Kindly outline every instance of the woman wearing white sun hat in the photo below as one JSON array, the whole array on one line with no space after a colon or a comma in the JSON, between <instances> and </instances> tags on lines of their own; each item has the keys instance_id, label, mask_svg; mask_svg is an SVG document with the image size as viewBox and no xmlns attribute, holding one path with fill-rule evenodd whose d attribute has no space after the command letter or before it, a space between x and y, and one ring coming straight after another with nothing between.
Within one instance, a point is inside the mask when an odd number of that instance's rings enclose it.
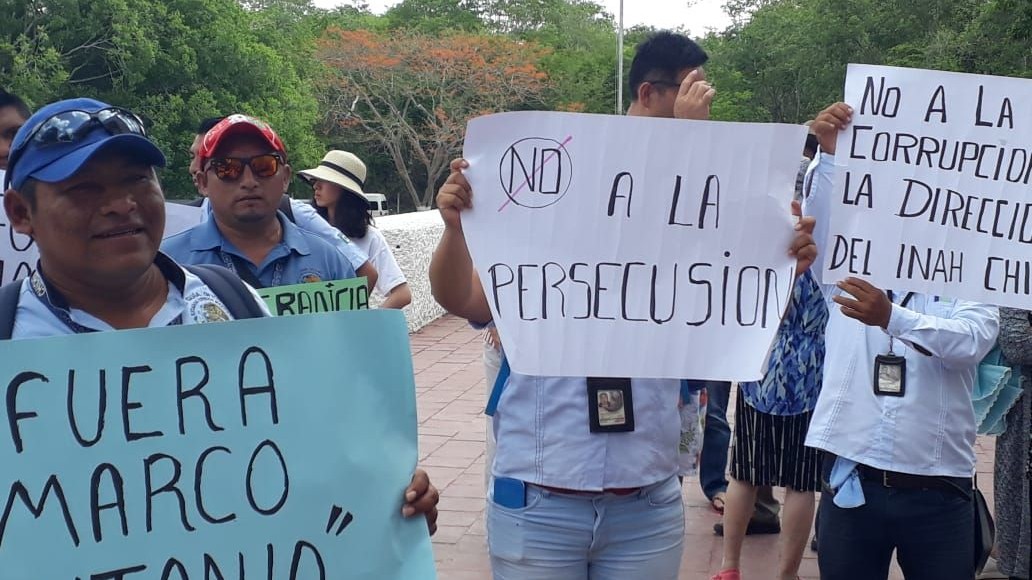
<instances>
[{"instance_id":1,"label":"woman wearing white sun hat","mask_svg":"<svg viewBox=\"0 0 1032 580\"><path fill-rule=\"evenodd\" d=\"M312 185L314 190L313 205L319 214L339 230L366 253L379 275L374 290L386 299L381 307L399 309L411 303L411 294L406 279L382 233L374 227L369 205L363 191L367 171L364 163L356 156L350 152L334 150L328 152L317 167L299 172L300 176Z\"/></svg>"}]
</instances>

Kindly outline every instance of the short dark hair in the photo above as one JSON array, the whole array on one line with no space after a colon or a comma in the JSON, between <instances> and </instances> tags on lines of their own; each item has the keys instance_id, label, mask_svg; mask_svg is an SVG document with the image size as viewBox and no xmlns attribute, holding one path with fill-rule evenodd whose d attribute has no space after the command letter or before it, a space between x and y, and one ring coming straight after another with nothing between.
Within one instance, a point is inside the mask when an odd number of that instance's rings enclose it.
<instances>
[{"instance_id":1,"label":"short dark hair","mask_svg":"<svg viewBox=\"0 0 1032 580\"><path fill-rule=\"evenodd\" d=\"M24 101L16 95L7 91L7 90L0 88L0 109L10 107L14 107L23 118L28 119L31 115L31 111Z\"/></svg>"},{"instance_id":2,"label":"short dark hair","mask_svg":"<svg viewBox=\"0 0 1032 580\"><path fill-rule=\"evenodd\" d=\"M219 117L210 117L205 119L201 121L198 127L197 132L198 135L204 135L225 118L223 115Z\"/></svg>"},{"instance_id":3,"label":"short dark hair","mask_svg":"<svg viewBox=\"0 0 1032 580\"><path fill-rule=\"evenodd\" d=\"M636 100L639 86L647 79L663 80L671 83L676 82L677 74L684 69L702 66L708 59L706 52L696 43L685 35L668 31L659 31L650 36L636 47L636 52L630 68L629 77L631 100Z\"/></svg>"}]
</instances>

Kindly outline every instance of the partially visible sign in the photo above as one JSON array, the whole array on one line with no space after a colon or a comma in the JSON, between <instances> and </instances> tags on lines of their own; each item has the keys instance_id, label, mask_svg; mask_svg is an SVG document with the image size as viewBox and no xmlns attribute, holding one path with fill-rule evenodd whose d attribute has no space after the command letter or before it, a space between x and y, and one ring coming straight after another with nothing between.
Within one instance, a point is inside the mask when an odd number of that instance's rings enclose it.
<instances>
[{"instance_id":1,"label":"partially visible sign","mask_svg":"<svg viewBox=\"0 0 1032 580\"><path fill-rule=\"evenodd\" d=\"M862 277L880 288L952 297L1027 309L1032 291L1032 112L1026 105L1032 101L1032 80L914 69L850 64L845 85L845 100L853 109L852 124L840 133L836 144L834 188L815 207L828 208L827 236L822 245L824 282L832 283L850 276Z\"/></svg>"},{"instance_id":2,"label":"partially visible sign","mask_svg":"<svg viewBox=\"0 0 1032 580\"><path fill-rule=\"evenodd\" d=\"M258 293L275 316L368 309L369 297L366 277L360 277L343 280L315 282L259 289Z\"/></svg>"}]
</instances>

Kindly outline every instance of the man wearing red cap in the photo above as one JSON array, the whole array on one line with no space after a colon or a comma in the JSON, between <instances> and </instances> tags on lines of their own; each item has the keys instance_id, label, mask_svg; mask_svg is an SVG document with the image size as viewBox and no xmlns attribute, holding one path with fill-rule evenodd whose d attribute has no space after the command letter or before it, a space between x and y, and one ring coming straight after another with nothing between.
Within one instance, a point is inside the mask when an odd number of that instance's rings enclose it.
<instances>
[{"instance_id":1,"label":"man wearing red cap","mask_svg":"<svg viewBox=\"0 0 1032 580\"><path fill-rule=\"evenodd\" d=\"M288 219L300 227L323 238L340 249L348 258L357 275L367 278L367 285L370 290L378 283L378 273L370 258L366 253L318 214L311 204L303 200L292 199L285 192L281 200L280 210L285 212ZM211 208L205 189L199 182L199 176L203 173L201 164L200 151L206 134L226 117L213 117L204 119L199 126L194 140L190 147L191 161L189 170L193 183L202 197L189 205L202 207L202 221L211 217Z\"/></svg>"},{"instance_id":2,"label":"man wearing red cap","mask_svg":"<svg viewBox=\"0 0 1032 580\"><path fill-rule=\"evenodd\" d=\"M339 249L320 237L298 227L277 210L292 175L284 145L273 129L261 120L243 115L231 115L220 122L205 135L199 147L200 172L197 177L198 183L208 194L213 219L167 239L161 248L182 263L222 265L233 270L245 281L256 287L268 287L355 277L355 272L349 260Z\"/></svg>"}]
</instances>

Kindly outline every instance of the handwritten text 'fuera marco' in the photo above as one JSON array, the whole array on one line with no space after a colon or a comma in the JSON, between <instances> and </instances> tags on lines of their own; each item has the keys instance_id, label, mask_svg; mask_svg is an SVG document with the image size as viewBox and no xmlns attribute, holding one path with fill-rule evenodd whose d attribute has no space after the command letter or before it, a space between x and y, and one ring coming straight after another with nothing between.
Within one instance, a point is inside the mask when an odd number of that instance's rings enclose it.
<instances>
[{"instance_id":1,"label":"handwritten text 'fuera marco'","mask_svg":"<svg viewBox=\"0 0 1032 580\"><path fill-rule=\"evenodd\" d=\"M12 449L15 465L5 465L7 495L0 518L0 562L19 555L5 554L12 533L27 534L44 518L58 522L67 534L39 539L51 546L55 555L132 536L174 530L191 533L248 518L274 519L289 502L291 476L287 458L273 437L281 421L272 359L261 347L251 346L242 351L232 376L219 376L202 356L187 356L168 361L169 369L140 364L87 372L70 369L58 376L27 369L5 378L6 437L0 436L0 444ZM291 543L277 561L278 545L247 546L230 555L218 553L179 554L153 562L114 563L103 570L90 570L67 580L157 580L222 579L291 580L327 578L326 562L312 537ZM43 479L28 482L18 473L17 462L45 446L52 450L55 438L67 438L67 450L118 449L119 458L99 462L89 471L64 470L64 462L54 461L54 472ZM241 450L216 443L184 453L154 451L162 441L186 437L218 439L219 433L255 429L254 443ZM55 419L64 429L42 429L41 424L55 425ZM164 406L169 410L154 413L151 406Z\"/></svg>"}]
</instances>

